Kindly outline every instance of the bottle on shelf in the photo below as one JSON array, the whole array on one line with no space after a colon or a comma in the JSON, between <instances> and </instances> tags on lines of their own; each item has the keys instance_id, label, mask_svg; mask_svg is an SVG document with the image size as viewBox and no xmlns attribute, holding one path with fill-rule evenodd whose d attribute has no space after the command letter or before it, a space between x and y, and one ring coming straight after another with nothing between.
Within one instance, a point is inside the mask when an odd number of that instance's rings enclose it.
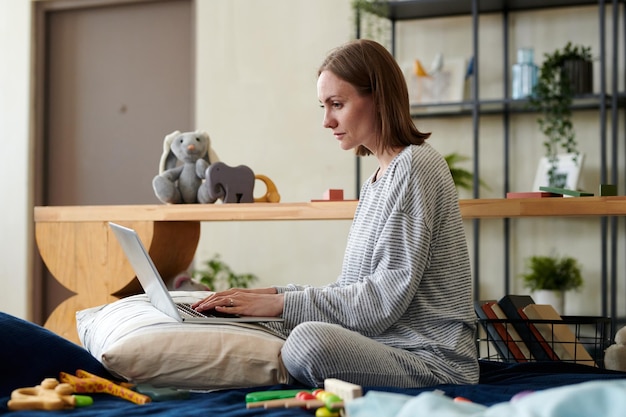
<instances>
[{"instance_id":1,"label":"bottle on shelf","mask_svg":"<svg viewBox=\"0 0 626 417\"><path fill-rule=\"evenodd\" d=\"M512 72L512 99L522 99L531 96L534 88L537 82L538 67L534 63L534 52L532 48L520 48L517 52L517 63L513 65Z\"/></svg>"}]
</instances>

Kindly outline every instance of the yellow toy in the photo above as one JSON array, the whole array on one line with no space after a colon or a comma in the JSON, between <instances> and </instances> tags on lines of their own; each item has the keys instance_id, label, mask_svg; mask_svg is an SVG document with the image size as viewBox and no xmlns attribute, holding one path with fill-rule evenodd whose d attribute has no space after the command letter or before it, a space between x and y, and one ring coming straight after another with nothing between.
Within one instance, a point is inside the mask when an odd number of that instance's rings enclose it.
<instances>
[{"instance_id":1,"label":"yellow toy","mask_svg":"<svg viewBox=\"0 0 626 417\"><path fill-rule=\"evenodd\" d=\"M70 384L60 383L56 378L45 378L41 384L34 387L20 388L13 391L7 405L10 410L55 410L70 409L77 407L91 405L93 402L91 397L71 395L75 392Z\"/></svg>"},{"instance_id":2,"label":"yellow toy","mask_svg":"<svg viewBox=\"0 0 626 417\"><path fill-rule=\"evenodd\" d=\"M62 372L61 371L60 376L61 381L70 385L76 393L104 393L116 396L132 402L136 404L144 404L152 401L149 396L138 393L122 385L118 384L104 378L99 377L86 371L78 369L75 376Z\"/></svg>"}]
</instances>

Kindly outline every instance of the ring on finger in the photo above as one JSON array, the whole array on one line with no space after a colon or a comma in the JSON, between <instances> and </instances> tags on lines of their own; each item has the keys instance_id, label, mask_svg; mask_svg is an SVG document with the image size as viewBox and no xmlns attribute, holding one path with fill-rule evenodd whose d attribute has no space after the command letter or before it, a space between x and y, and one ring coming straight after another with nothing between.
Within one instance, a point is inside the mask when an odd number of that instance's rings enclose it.
<instances>
[{"instance_id":1,"label":"ring on finger","mask_svg":"<svg viewBox=\"0 0 626 417\"><path fill-rule=\"evenodd\" d=\"M229 307L233 307L234 305L234 300L231 298L229 298Z\"/></svg>"}]
</instances>

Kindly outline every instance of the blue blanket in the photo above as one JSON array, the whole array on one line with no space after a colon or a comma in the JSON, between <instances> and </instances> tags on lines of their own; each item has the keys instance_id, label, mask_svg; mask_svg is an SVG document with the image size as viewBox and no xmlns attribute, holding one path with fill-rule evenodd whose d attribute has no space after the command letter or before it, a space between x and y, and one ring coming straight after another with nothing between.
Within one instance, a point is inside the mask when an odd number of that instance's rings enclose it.
<instances>
[{"instance_id":1,"label":"blue blanket","mask_svg":"<svg viewBox=\"0 0 626 417\"><path fill-rule=\"evenodd\" d=\"M96 359L81 347L71 343L41 327L0 312L0 328L2 335L0 342L0 414L7 411L7 402L13 389L38 385L45 377L57 377L60 371L72 373L78 368L108 378L112 378ZM488 406L508 401L517 393L527 390L537 391L590 381L615 380L626 380L626 373L608 371L587 366L559 362L507 364L488 361L481 361L481 378L478 385L443 385L426 388L404 389L380 388L364 388L366 393L371 391L397 393L413 397L425 392L442 391L446 397L464 397L477 404ZM13 411L10 416L33 416L70 415L74 417L98 416L103 417L148 415L152 416L175 417L217 415L224 417L253 416L263 415L272 416L311 416L313 412L300 409L273 409L269 410L245 409L245 396L248 392L264 390L306 388L301 386L280 386L227 390L208 393L194 393L186 400L155 402L144 405L136 405L121 399L102 394L94 395L94 404L88 407L56 412L42 411Z\"/></svg>"}]
</instances>

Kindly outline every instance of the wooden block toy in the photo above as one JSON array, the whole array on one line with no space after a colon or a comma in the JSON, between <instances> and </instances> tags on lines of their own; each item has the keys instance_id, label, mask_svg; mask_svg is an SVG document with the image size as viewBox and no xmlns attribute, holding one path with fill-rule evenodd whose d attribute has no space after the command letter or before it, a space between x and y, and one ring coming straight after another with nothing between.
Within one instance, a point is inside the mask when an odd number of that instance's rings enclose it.
<instances>
[{"instance_id":1,"label":"wooden block toy","mask_svg":"<svg viewBox=\"0 0 626 417\"><path fill-rule=\"evenodd\" d=\"M330 189L326 190L323 196L323 200L339 201L344 199L344 194L343 189Z\"/></svg>"},{"instance_id":2,"label":"wooden block toy","mask_svg":"<svg viewBox=\"0 0 626 417\"><path fill-rule=\"evenodd\" d=\"M344 403L350 402L351 401L362 396L363 395L361 386L344 381L339 379L333 378L329 378L324 380L324 390L331 393L335 394L342 399Z\"/></svg>"},{"instance_id":3,"label":"wooden block toy","mask_svg":"<svg viewBox=\"0 0 626 417\"><path fill-rule=\"evenodd\" d=\"M258 198L254 198L254 202L265 202L276 203L280 202L280 195L274 182L268 177L260 174L255 174L255 180L259 180L265 184L266 188L266 192L263 196Z\"/></svg>"},{"instance_id":4,"label":"wooden block toy","mask_svg":"<svg viewBox=\"0 0 626 417\"><path fill-rule=\"evenodd\" d=\"M599 189L599 196L617 196L617 186L613 184L600 184Z\"/></svg>"},{"instance_id":5,"label":"wooden block toy","mask_svg":"<svg viewBox=\"0 0 626 417\"><path fill-rule=\"evenodd\" d=\"M329 189L324 192L323 197L322 199L314 199L310 201L314 202L333 201L344 201L344 193L343 189Z\"/></svg>"}]
</instances>

